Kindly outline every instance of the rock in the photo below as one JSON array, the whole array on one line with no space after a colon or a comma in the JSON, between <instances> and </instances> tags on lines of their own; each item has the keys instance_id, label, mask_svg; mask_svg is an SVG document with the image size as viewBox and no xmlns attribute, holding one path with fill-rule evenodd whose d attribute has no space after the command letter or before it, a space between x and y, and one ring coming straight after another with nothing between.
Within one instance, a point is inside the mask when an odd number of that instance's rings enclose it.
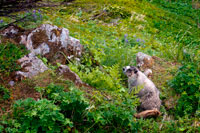
<instances>
[{"instance_id":1,"label":"rock","mask_svg":"<svg viewBox=\"0 0 200 133\"><path fill-rule=\"evenodd\" d=\"M152 57L148 55L141 52L138 52L136 55L137 66L139 69L144 71L145 70L149 68L152 68L153 67L154 61Z\"/></svg>"},{"instance_id":2,"label":"rock","mask_svg":"<svg viewBox=\"0 0 200 133\"><path fill-rule=\"evenodd\" d=\"M64 28L59 28L55 26L48 24L44 24L39 27L32 30L28 30L26 31L16 26L11 26L7 28L0 32L1 35L8 38L13 39L16 43L25 45L32 55L41 55L41 56L46 58L52 63L58 63L65 64L67 60L66 58L73 56L73 58L79 58L82 54L83 50L83 46L80 43L80 41L70 36L69 37L69 33L68 29Z\"/></svg>"},{"instance_id":3,"label":"rock","mask_svg":"<svg viewBox=\"0 0 200 133\"><path fill-rule=\"evenodd\" d=\"M10 86L14 86L15 82L14 81L10 81L9 84Z\"/></svg>"},{"instance_id":4,"label":"rock","mask_svg":"<svg viewBox=\"0 0 200 133\"><path fill-rule=\"evenodd\" d=\"M57 68L57 72L59 75L63 75L63 78L69 80L73 81L74 82L76 86L83 87L85 87L91 89L92 87L87 84L83 82L82 81L80 78L75 72L71 71L69 67L65 65L60 65L58 69Z\"/></svg>"},{"instance_id":5,"label":"rock","mask_svg":"<svg viewBox=\"0 0 200 133\"><path fill-rule=\"evenodd\" d=\"M10 26L2 31L1 30L1 35L5 37L10 36L16 36L18 33L19 35L19 33L21 30L22 29L16 26L12 25Z\"/></svg>"},{"instance_id":6,"label":"rock","mask_svg":"<svg viewBox=\"0 0 200 133\"><path fill-rule=\"evenodd\" d=\"M152 70L150 69L146 69L144 72L144 73L147 77L151 77L152 75Z\"/></svg>"},{"instance_id":7,"label":"rock","mask_svg":"<svg viewBox=\"0 0 200 133\"><path fill-rule=\"evenodd\" d=\"M15 78L16 82L18 80L20 80L25 77L26 78L30 78L34 76L47 70L48 70L48 67L38 58L30 53L31 54L27 54L29 55L23 57L16 62L21 66L22 69L21 70L16 72L15 74Z\"/></svg>"},{"instance_id":8,"label":"rock","mask_svg":"<svg viewBox=\"0 0 200 133\"><path fill-rule=\"evenodd\" d=\"M71 80L76 84L79 85L77 84L82 84L83 83L78 75L72 71L71 71L69 67L65 65L60 65L58 69L58 73L59 75L63 75L64 77L65 78Z\"/></svg>"}]
</instances>

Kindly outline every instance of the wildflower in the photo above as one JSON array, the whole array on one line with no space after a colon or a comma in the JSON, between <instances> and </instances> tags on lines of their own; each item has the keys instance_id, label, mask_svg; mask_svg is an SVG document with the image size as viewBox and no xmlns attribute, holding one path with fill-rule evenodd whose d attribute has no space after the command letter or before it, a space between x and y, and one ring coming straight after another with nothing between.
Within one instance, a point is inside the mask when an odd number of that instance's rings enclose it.
<instances>
[{"instance_id":1,"label":"wildflower","mask_svg":"<svg viewBox=\"0 0 200 133\"><path fill-rule=\"evenodd\" d=\"M36 13L36 10L33 10L33 13Z\"/></svg>"},{"instance_id":2,"label":"wildflower","mask_svg":"<svg viewBox=\"0 0 200 133\"><path fill-rule=\"evenodd\" d=\"M125 42L128 43L128 39L126 37Z\"/></svg>"},{"instance_id":3,"label":"wildflower","mask_svg":"<svg viewBox=\"0 0 200 133\"><path fill-rule=\"evenodd\" d=\"M2 18L0 21L1 25L3 22Z\"/></svg>"},{"instance_id":4,"label":"wildflower","mask_svg":"<svg viewBox=\"0 0 200 133\"><path fill-rule=\"evenodd\" d=\"M132 36L135 38L136 36L137 35Z\"/></svg>"},{"instance_id":5,"label":"wildflower","mask_svg":"<svg viewBox=\"0 0 200 133\"><path fill-rule=\"evenodd\" d=\"M135 40L138 42L140 42L140 39L138 38Z\"/></svg>"},{"instance_id":6,"label":"wildflower","mask_svg":"<svg viewBox=\"0 0 200 133\"><path fill-rule=\"evenodd\" d=\"M127 38L128 34L126 34L125 33L124 38Z\"/></svg>"},{"instance_id":7,"label":"wildflower","mask_svg":"<svg viewBox=\"0 0 200 133\"><path fill-rule=\"evenodd\" d=\"M142 39L143 43L145 43L144 39L143 41Z\"/></svg>"},{"instance_id":8,"label":"wildflower","mask_svg":"<svg viewBox=\"0 0 200 133\"><path fill-rule=\"evenodd\" d=\"M117 37L116 40L119 40Z\"/></svg>"},{"instance_id":9,"label":"wildflower","mask_svg":"<svg viewBox=\"0 0 200 133\"><path fill-rule=\"evenodd\" d=\"M41 13L41 10L39 8L38 13Z\"/></svg>"}]
</instances>

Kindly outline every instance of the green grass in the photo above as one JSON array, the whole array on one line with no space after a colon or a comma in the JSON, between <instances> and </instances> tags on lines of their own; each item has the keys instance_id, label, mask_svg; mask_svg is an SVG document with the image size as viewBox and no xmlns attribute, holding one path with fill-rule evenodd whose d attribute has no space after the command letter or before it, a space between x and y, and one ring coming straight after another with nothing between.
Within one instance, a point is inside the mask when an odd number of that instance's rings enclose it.
<instances>
[{"instance_id":1,"label":"green grass","mask_svg":"<svg viewBox=\"0 0 200 133\"><path fill-rule=\"evenodd\" d=\"M119 1L97 1L85 0L83 1L78 1L73 4L69 6L60 7L52 11L47 13L48 17L47 21L52 20L51 23L64 27L68 28L72 34L71 35L81 40L83 45L90 43L90 47L100 47L103 43L108 44L112 44L115 38L121 38L127 33L129 37L133 38L134 34L138 38L145 41L147 51L154 49L154 52L150 52L148 53L160 56L164 58L171 59L178 61L190 61L190 60L199 62L199 46L200 41L199 37L200 31L197 27L197 19L199 15L199 11L186 6L184 9L178 7L176 10L177 13L174 13L170 7L173 6L179 7L179 4L171 4L165 3L169 6L168 8L163 8L164 4L160 4L155 2L153 3L145 1L133 1L127 0L123 1L117 0ZM110 17L109 14L96 19L95 21L91 21L90 18L106 9L111 9L118 9L120 10L115 10L115 14L119 14L118 18L120 19L118 25L112 26L110 22L116 17ZM132 14L126 18L120 17L120 13L121 14L125 12ZM189 13L180 13L182 12L191 12ZM82 22L83 19L86 22ZM77 11L77 6L79 8Z\"/></svg>"}]
</instances>

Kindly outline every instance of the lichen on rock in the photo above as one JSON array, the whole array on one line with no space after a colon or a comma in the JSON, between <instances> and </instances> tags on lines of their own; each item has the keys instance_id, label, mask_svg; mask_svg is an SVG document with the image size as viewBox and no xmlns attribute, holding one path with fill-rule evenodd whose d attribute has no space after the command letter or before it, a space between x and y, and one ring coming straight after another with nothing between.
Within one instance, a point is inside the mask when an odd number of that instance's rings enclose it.
<instances>
[{"instance_id":1,"label":"lichen on rock","mask_svg":"<svg viewBox=\"0 0 200 133\"><path fill-rule=\"evenodd\" d=\"M69 60L76 59L76 60L80 58L83 52L83 46L81 45L79 40L70 36L69 35L69 30L65 28L58 28L57 26L48 24L44 24L34 29L26 30L19 27L13 25L6 28L1 31L0 34L2 37L10 40L16 44L24 45L30 52L29 54L25 56L18 60L18 64L21 66L21 70L16 72L15 75L15 80L20 80L24 78L24 77L29 78L30 78L38 74L47 70L48 70L48 67L36 56L46 57L47 61L53 64L59 63L62 64L66 64L68 59ZM74 79L69 79L75 82L75 84L82 84L82 82L78 76L68 68L64 67L63 70L69 72Z\"/></svg>"},{"instance_id":2,"label":"lichen on rock","mask_svg":"<svg viewBox=\"0 0 200 133\"><path fill-rule=\"evenodd\" d=\"M69 30L65 28L59 28L56 26L48 24L44 24L39 27L31 30L25 30L20 28L16 26L11 26L3 30L0 34L4 37L11 39L12 39L18 44L23 44L29 50L32 55L40 55L43 57L47 58L49 62L54 63L58 62L62 64L66 64L66 57L70 57L73 55L74 58L80 58L82 54L83 50L83 46L81 45L79 40L69 36ZM61 53L63 54L58 54Z\"/></svg>"},{"instance_id":3,"label":"lichen on rock","mask_svg":"<svg viewBox=\"0 0 200 133\"><path fill-rule=\"evenodd\" d=\"M48 67L37 57L31 54L28 54L17 61L19 65L20 65L22 69L19 71L18 71L15 73L16 77L21 78L25 77L26 78L30 78L37 75L38 74L47 70L48 70ZM17 80L19 79L14 79Z\"/></svg>"}]
</instances>

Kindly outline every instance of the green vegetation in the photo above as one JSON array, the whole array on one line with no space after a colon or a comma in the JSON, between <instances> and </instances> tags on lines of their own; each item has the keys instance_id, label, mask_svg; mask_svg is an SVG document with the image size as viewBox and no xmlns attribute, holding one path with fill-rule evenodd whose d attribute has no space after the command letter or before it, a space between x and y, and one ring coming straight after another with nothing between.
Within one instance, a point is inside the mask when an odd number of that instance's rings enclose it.
<instances>
[{"instance_id":1,"label":"green vegetation","mask_svg":"<svg viewBox=\"0 0 200 133\"><path fill-rule=\"evenodd\" d=\"M16 71L20 69L20 66L16 64L18 63L16 61L22 57L26 54L27 54L27 49L26 51L24 46L20 46L20 45L18 46L11 43L7 43L5 44L1 43L0 46L0 75L1 76L9 75L11 72Z\"/></svg>"},{"instance_id":2,"label":"green vegetation","mask_svg":"<svg viewBox=\"0 0 200 133\"><path fill-rule=\"evenodd\" d=\"M43 98L40 100L36 101L30 98L23 100L17 100L13 106L13 111L10 117L5 115L0 123L5 127L4 131L13 133L16 132L68 132L73 130L78 131L102 132L103 131L137 131L141 125L137 121L133 121L133 113L135 113L135 108L137 104L135 99L133 96L132 98L126 93L127 98L122 97L126 94L120 95L118 94L117 99L112 99L112 101L104 100L98 98L99 102L89 103L87 99L83 96L83 92L73 86L70 87L70 90L66 91L64 87L57 85L51 84L45 88L37 87L36 89L40 92L42 97L46 97L47 99Z\"/></svg>"},{"instance_id":3,"label":"green vegetation","mask_svg":"<svg viewBox=\"0 0 200 133\"><path fill-rule=\"evenodd\" d=\"M177 116L190 115L194 115L195 111L199 116L200 106L199 108L200 102L200 93L199 89L200 85L200 74L198 73L198 69L196 64L186 64L181 67L174 78L170 83L171 87L174 88L177 93L180 94L180 98L176 107L176 111L175 115Z\"/></svg>"},{"instance_id":4,"label":"green vegetation","mask_svg":"<svg viewBox=\"0 0 200 133\"><path fill-rule=\"evenodd\" d=\"M6 88L2 86L0 86L0 102L2 102L4 100L8 100L10 97L10 91Z\"/></svg>"},{"instance_id":5,"label":"green vegetation","mask_svg":"<svg viewBox=\"0 0 200 133\"><path fill-rule=\"evenodd\" d=\"M199 20L200 14L199 9L194 9L191 1L187 0L165 1L167 0L80 0L76 0L72 4L53 7L46 7L36 10L18 13L18 17L22 17L29 15L23 22L18 22L17 25L27 29L36 27L43 23L47 23L52 24L69 29L71 36L79 39L85 50L80 62L76 61L71 61L68 65L72 71L78 74L82 81L95 88L92 89L75 87L73 83L67 81L56 75L55 70L55 66L49 65L47 59L41 57L44 62L53 70L42 74L35 78L22 81L27 90L31 88L40 94L40 98L36 100L31 98L21 99L16 98L11 103L9 112L4 111L0 118L0 132L8 132L12 133L25 132L127 132L199 132L200 96L200 75L199 71L200 67L200 39ZM161 92L161 97L163 101L161 109L161 115L156 118L141 119L137 119L133 116L137 111L137 107L139 103L139 99L132 95L128 94L126 78L122 72L122 67L128 65L136 65L136 52L141 52L162 58L156 61L152 79ZM6 44L0 43L0 77L8 76L12 72L21 69L16 63L16 60L20 58L28 52L20 46L9 43ZM16 83L16 89L0 86L0 101L9 100L10 92L21 88L20 83ZM14 20L3 17L0 26L5 25ZM169 99L174 99L172 107L168 108L165 103L171 100ZM50 74L47 77L46 73ZM53 0L55 2L60 0Z\"/></svg>"}]
</instances>

